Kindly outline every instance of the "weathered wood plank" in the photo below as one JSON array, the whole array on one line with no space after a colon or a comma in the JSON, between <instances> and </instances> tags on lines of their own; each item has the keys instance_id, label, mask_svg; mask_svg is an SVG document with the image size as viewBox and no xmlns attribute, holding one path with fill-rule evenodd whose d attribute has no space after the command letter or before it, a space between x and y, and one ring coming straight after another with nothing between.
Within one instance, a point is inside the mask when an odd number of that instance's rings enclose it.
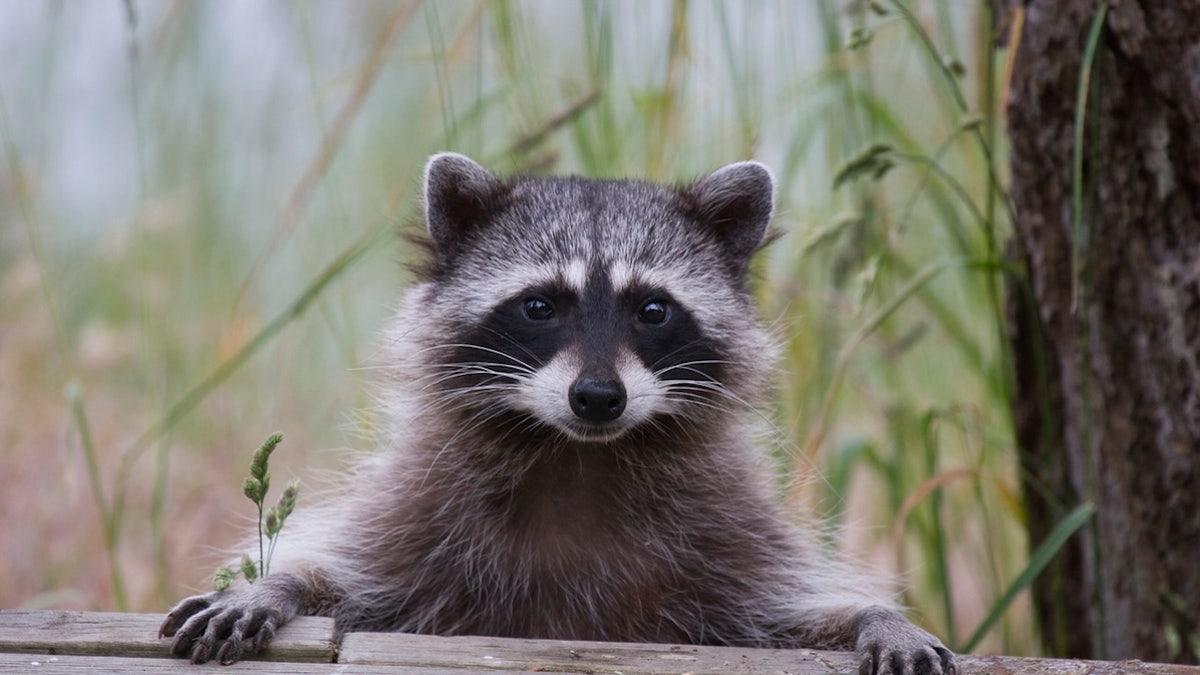
<instances>
[{"instance_id":1,"label":"weathered wood plank","mask_svg":"<svg viewBox=\"0 0 1200 675\"><path fill-rule=\"evenodd\" d=\"M736 673L791 673L795 675L842 673L857 673L857 666L850 654L807 650L778 650L622 643L528 640L475 637L441 637L407 634L375 633L352 633L344 636L339 655L339 664L395 664L416 665L434 668L461 668L465 670L585 673L621 673L625 675L683 673L721 675Z\"/></svg>"},{"instance_id":2,"label":"weathered wood plank","mask_svg":"<svg viewBox=\"0 0 1200 675\"><path fill-rule=\"evenodd\" d=\"M368 675L465 675L463 670L428 669L399 666L347 666L334 663L294 663L259 661L244 661L227 668L212 662L197 667L182 659L136 658L68 655L54 656L0 653L0 672L20 673L24 675L71 675L101 673L129 673L135 675L146 673L176 673L180 675L210 673L248 673L254 675L335 675L341 674Z\"/></svg>"},{"instance_id":3,"label":"weathered wood plank","mask_svg":"<svg viewBox=\"0 0 1200 675\"><path fill-rule=\"evenodd\" d=\"M857 663L850 653L807 650L781 650L691 646L508 639L473 637L445 637L384 633L352 633L343 637L338 663L358 666L399 664L437 669L461 669L465 671L579 673L638 675L730 675L734 674L857 675ZM1107 662L1026 658L959 656L960 675L1200 675L1200 667L1142 663L1137 661Z\"/></svg>"},{"instance_id":4,"label":"weathered wood plank","mask_svg":"<svg viewBox=\"0 0 1200 675\"><path fill-rule=\"evenodd\" d=\"M1134 660L1118 661L1091 661L1064 659L1027 658L1000 656L968 656L959 658L962 665L959 671L961 675L978 674L1001 675L1200 675L1200 667L1168 664L1148 663Z\"/></svg>"},{"instance_id":5,"label":"weathered wood plank","mask_svg":"<svg viewBox=\"0 0 1200 675\"><path fill-rule=\"evenodd\" d=\"M469 637L443 637L388 633L354 633L346 635L335 653L331 620L304 616L282 629L266 654L239 664L238 671L267 674L342 673L421 675L456 675L468 672L536 672L561 675L582 673L638 675L718 675L777 675L825 675L858 673L851 654L808 650L779 650ZM111 672L115 673L174 672L185 673L217 665L193 666L184 660L166 658L168 641L156 638L161 614L135 614L0 610L0 671L51 673ZM959 661L961 674L1034 675L1200 675L1199 667L1143 663L962 656Z\"/></svg>"},{"instance_id":6,"label":"weathered wood plank","mask_svg":"<svg viewBox=\"0 0 1200 675\"><path fill-rule=\"evenodd\" d=\"M164 615L103 612L0 610L0 652L35 654L118 656L127 657L166 657L170 640L157 638L157 632ZM268 649L260 656L263 660L301 662L332 662L335 651L332 620L318 617L299 617L280 630Z\"/></svg>"}]
</instances>

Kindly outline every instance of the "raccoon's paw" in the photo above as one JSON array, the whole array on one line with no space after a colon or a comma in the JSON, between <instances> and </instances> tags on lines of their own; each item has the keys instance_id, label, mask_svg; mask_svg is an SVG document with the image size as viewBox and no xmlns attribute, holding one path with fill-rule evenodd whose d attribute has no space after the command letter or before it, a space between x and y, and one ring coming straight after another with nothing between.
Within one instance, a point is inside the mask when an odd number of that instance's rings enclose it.
<instances>
[{"instance_id":1,"label":"raccoon's paw","mask_svg":"<svg viewBox=\"0 0 1200 675\"><path fill-rule=\"evenodd\" d=\"M193 664L200 664L214 658L224 665L236 662L246 653L256 654L266 649L278 629L295 615L295 611L286 606L268 602L251 588L238 588L185 598L168 613L159 630L159 637L174 637L169 650L175 656L189 658Z\"/></svg>"},{"instance_id":2,"label":"raccoon's paw","mask_svg":"<svg viewBox=\"0 0 1200 675\"><path fill-rule=\"evenodd\" d=\"M860 661L859 675L953 675L957 673L954 654L934 636L912 624L896 612L880 608L865 611L860 617L860 630L855 651Z\"/></svg>"}]
</instances>

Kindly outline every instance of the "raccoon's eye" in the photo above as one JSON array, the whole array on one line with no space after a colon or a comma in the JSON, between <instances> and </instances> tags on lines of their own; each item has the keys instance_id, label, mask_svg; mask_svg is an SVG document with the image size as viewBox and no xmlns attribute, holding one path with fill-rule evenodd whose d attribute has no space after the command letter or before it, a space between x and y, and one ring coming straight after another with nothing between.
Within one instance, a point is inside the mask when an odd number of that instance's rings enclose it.
<instances>
[{"instance_id":1,"label":"raccoon's eye","mask_svg":"<svg viewBox=\"0 0 1200 675\"><path fill-rule=\"evenodd\" d=\"M652 300L643 304L639 310L637 317L640 322L653 325L659 325L665 323L670 315L669 305L665 301L657 300Z\"/></svg>"},{"instance_id":2,"label":"raccoon's eye","mask_svg":"<svg viewBox=\"0 0 1200 675\"><path fill-rule=\"evenodd\" d=\"M555 313L553 306L548 302L540 298L533 297L524 300L522 306L522 311L525 317L532 321L545 321L554 317Z\"/></svg>"}]
</instances>

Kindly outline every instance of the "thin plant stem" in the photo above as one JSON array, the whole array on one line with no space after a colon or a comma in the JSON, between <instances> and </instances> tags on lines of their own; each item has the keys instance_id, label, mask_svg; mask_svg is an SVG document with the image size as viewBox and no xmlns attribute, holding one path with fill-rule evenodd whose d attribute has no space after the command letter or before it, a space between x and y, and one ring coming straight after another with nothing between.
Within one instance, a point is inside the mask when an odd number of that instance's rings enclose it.
<instances>
[{"instance_id":1,"label":"thin plant stem","mask_svg":"<svg viewBox=\"0 0 1200 675\"><path fill-rule=\"evenodd\" d=\"M360 75L303 173L292 189L279 221L268 237L268 241L253 264L249 266L250 271L240 286L233 306L235 314L256 275L265 268L267 259L278 250L299 223L319 185L340 150L353 123L358 117L382 69L387 50L411 20L420 4L420 0L409 0L395 9L378 34Z\"/></svg>"},{"instance_id":2,"label":"thin plant stem","mask_svg":"<svg viewBox=\"0 0 1200 675\"><path fill-rule=\"evenodd\" d=\"M1102 0L1097 3L1096 13L1091 24L1081 64L1075 107L1074 131L1072 161L1072 254L1071 297L1070 306L1073 313L1078 309L1082 254L1084 237L1083 228L1083 195L1084 185L1083 166L1085 125L1090 82L1093 65L1107 11L1107 3Z\"/></svg>"},{"instance_id":3,"label":"thin plant stem","mask_svg":"<svg viewBox=\"0 0 1200 675\"><path fill-rule=\"evenodd\" d=\"M90 426L84 409L81 390L78 384L73 383L66 388L68 401L84 454L89 481L102 526L114 598L118 611L127 611L129 605L122 571L117 557L118 535L118 518L105 496L100 474L99 463Z\"/></svg>"}]
</instances>

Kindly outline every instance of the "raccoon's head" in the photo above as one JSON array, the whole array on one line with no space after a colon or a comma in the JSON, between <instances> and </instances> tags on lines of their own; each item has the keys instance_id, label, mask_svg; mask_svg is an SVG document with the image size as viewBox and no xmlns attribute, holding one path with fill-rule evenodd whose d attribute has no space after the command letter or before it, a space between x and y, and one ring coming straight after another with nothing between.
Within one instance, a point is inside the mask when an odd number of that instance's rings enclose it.
<instances>
[{"instance_id":1,"label":"raccoon's head","mask_svg":"<svg viewBox=\"0 0 1200 675\"><path fill-rule=\"evenodd\" d=\"M549 429L576 441L607 442L638 428L663 428L664 423L722 415L756 397L774 348L759 324L745 285L749 260L765 241L772 209L773 181L766 167L752 162L733 163L687 185L671 187L632 181L520 177L502 180L464 155L445 153L433 156L425 170L424 202L433 255L426 281L413 291L400 321L418 322L425 386L444 411L462 411L464 428L490 424L507 425L506 433L543 433Z\"/></svg>"}]
</instances>

